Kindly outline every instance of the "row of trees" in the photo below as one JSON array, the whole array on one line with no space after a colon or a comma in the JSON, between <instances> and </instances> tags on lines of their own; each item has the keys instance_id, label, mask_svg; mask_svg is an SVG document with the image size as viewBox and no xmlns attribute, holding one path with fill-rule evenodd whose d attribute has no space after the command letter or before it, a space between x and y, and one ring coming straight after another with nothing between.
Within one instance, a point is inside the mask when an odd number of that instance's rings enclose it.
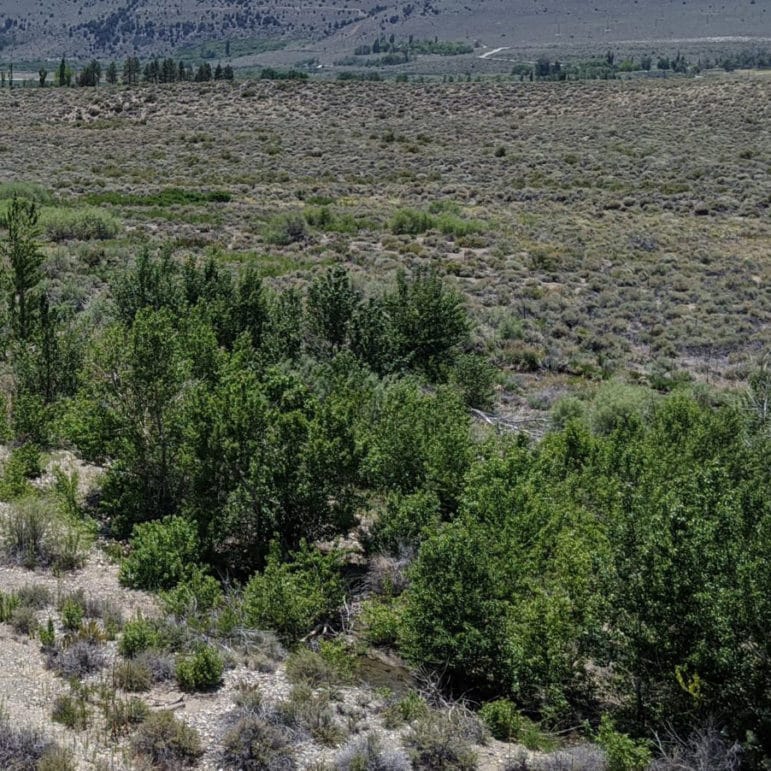
<instances>
[{"instance_id":1,"label":"row of trees","mask_svg":"<svg viewBox=\"0 0 771 771\"><path fill-rule=\"evenodd\" d=\"M137 57L128 57L124 62L120 72L117 64L112 60L103 71L100 61L93 60L76 72L72 68L63 56L56 71L55 86L68 87L75 85L85 87L98 87L103 77L106 82L113 85L120 82L126 85L136 85L140 83L207 82L213 80L234 80L234 70L230 64L223 66L218 63L214 68L206 61L196 68L183 61L176 62L170 58L162 59L154 58L143 65ZM39 86L46 87L49 72L42 67L39 71ZM12 79L12 68L9 75Z\"/></svg>"}]
</instances>

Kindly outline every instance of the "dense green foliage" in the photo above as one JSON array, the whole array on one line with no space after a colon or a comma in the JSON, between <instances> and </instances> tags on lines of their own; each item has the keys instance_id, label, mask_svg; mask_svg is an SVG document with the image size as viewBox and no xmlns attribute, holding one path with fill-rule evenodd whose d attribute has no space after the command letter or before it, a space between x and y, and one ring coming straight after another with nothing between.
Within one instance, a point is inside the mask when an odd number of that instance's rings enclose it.
<instances>
[{"instance_id":1,"label":"dense green foliage","mask_svg":"<svg viewBox=\"0 0 771 771\"><path fill-rule=\"evenodd\" d=\"M771 484L769 424L761 408L768 374L754 376L748 398L740 404L679 390L665 397L622 385L604 386L589 409L576 399L555 409L554 430L537 443L498 435L480 441L467 409L489 394L490 370L469 345L470 323L459 295L431 269L399 274L384 291L361 287L339 266L317 276L304 290L264 286L253 265L232 272L211 260L201 264L141 253L132 267L113 277L99 324L87 324L50 304L41 276L35 205L13 199L3 248L9 300L3 327L12 377L9 430L19 446L4 467L7 498L29 493L27 477L39 471L38 447L66 442L107 468L94 514L112 536L131 539L120 577L128 586L162 590L167 611L190 625L164 628L140 617L126 624L119 646L127 658L157 647L183 651L175 671L184 689L215 687L222 676L222 660L214 649L160 639L207 629L213 618L222 632L244 627L274 631L290 646L318 628L337 628L352 568L329 542L362 524L364 549L410 564L400 585L393 581L363 608L364 635L373 643L394 646L411 661L440 673L446 688L490 702L481 712L496 735L541 745L539 727L599 726L598 740L615 768L643 766L650 750L636 741L668 726L683 733L711 718L726 726L727 735L745 743L747 763L760 763L770 734L768 621L771 616ZM415 756L442 743L452 727L425 724L414 729ZM41 562L40 538L29 531L42 518L14 518L25 527L17 549ZM243 582L243 592L226 598L214 575ZM83 343L72 342L79 323Z\"/></svg>"}]
</instances>

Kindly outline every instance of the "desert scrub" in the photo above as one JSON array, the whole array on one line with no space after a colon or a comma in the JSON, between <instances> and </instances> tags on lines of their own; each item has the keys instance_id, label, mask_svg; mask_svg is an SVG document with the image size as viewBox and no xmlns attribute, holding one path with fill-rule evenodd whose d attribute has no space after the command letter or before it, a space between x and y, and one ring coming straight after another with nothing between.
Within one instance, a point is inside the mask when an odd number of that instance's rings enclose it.
<instances>
[{"instance_id":1,"label":"desert scrub","mask_svg":"<svg viewBox=\"0 0 771 771\"><path fill-rule=\"evenodd\" d=\"M105 240L117 237L122 229L120 221L112 214L99 208L89 207L72 209L71 208L43 208L40 217L40 223L47 237L53 241L76 240Z\"/></svg>"},{"instance_id":2,"label":"desert scrub","mask_svg":"<svg viewBox=\"0 0 771 771\"><path fill-rule=\"evenodd\" d=\"M63 641L55 647L46 650L46 666L61 676L67 679L80 679L102 669L105 663L104 651L100 645L83 641L76 641L66 647Z\"/></svg>"},{"instance_id":3,"label":"desert scrub","mask_svg":"<svg viewBox=\"0 0 771 771\"><path fill-rule=\"evenodd\" d=\"M75 771L75 766L68 754L52 741L42 734L38 729L12 727L6 714L0 714L0 768L12 771Z\"/></svg>"},{"instance_id":4,"label":"desert scrub","mask_svg":"<svg viewBox=\"0 0 771 771\"><path fill-rule=\"evenodd\" d=\"M477 756L473 749L468 733L455 717L449 714L432 712L422 719L416 721L404 737L405 744L415 767L429 769L444 769L448 771L472 771L477 768Z\"/></svg>"},{"instance_id":5,"label":"desert scrub","mask_svg":"<svg viewBox=\"0 0 771 771\"><path fill-rule=\"evenodd\" d=\"M145 721L150 716L150 708L142 699L135 697L124 699L118 697L113 695L102 702L102 709L106 725L112 737L117 738L127 733Z\"/></svg>"},{"instance_id":6,"label":"desert scrub","mask_svg":"<svg viewBox=\"0 0 771 771\"><path fill-rule=\"evenodd\" d=\"M139 692L148 691L151 687L153 683L153 675L147 663L136 659L129 659L122 662L117 663L113 671L113 682L114 686L128 692Z\"/></svg>"},{"instance_id":7,"label":"desert scrub","mask_svg":"<svg viewBox=\"0 0 771 771\"><path fill-rule=\"evenodd\" d=\"M131 740L131 747L135 754L145 759L163 771L176 771L180 768L194 765L196 761L203 753L201 742L197 731L179 719L170 711L166 710L150 714L139 727Z\"/></svg>"},{"instance_id":8,"label":"desert scrub","mask_svg":"<svg viewBox=\"0 0 771 771\"><path fill-rule=\"evenodd\" d=\"M29 568L51 566L60 570L70 570L78 568L83 564L88 538L78 527L63 522L54 515L52 503L43 498L29 496L13 502L0 524L4 552L11 561Z\"/></svg>"},{"instance_id":9,"label":"desert scrub","mask_svg":"<svg viewBox=\"0 0 771 771\"><path fill-rule=\"evenodd\" d=\"M272 722L279 722L287 727L310 736L317 741L328 746L334 746L345 738L346 732L336 719L329 700L329 695L323 691L316 693L307 685L296 685L292 690L288 698L276 705Z\"/></svg>"},{"instance_id":10,"label":"desert scrub","mask_svg":"<svg viewBox=\"0 0 771 771\"><path fill-rule=\"evenodd\" d=\"M293 752L290 733L285 727L273 725L254 715L248 715L238 720L225 734L222 741L223 748L222 757L225 768L235 771L260 771L264 769L280 769L284 771L291 771L297 767Z\"/></svg>"},{"instance_id":11,"label":"desert scrub","mask_svg":"<svg viewBox=\"0 0 771 771\"><path fill-rule=\"evenodd\" d=\"M81 731L88 727L90 719L90 711L88 703L88 692L84 687L77 685L73 682L69 693L59 695L55 698L51 714L51 719L73 730Z\"/></svg>"},{"instance_id":12,"label":"desert scrub","mask_svg":"<svg viewBox=\"0 0 771 771\"><path fill-rule=\"evenodd\" d=\"M427 703L423 697L414 691L410 691L402 697L395 700L391 699L383 711L383 722L385 727L389 729L393 729L405 724L418 720L427 718L430 711Z\"/></svg>"},{"instance_id":13,"label":"desert scrub","mask_svg":"<svg viewBox=\"0 0 771 771\"><path fill-rule=\"evenodd\" d=\"M368 771L372 770L385 771L410 771L413 767L407 754L401 747L385 746L383 738L374 732L354 737L337 753L333 766L341 771Z\"/></svg>"},{"instance_id":14,"label":"desert scrub","mask_svg":"<svg viewBox=\"0 0 771 771\"><path fill-rule=\"evenodd\" d=\"M555 742L551 737L540 731L537 724L519 712L511 701L504 699L500 699L483 705L479 712L479 716L490 731L493 737L501 741L520 743L530 750L547 751L554 748Z\"/></svg>"}]
</instances>

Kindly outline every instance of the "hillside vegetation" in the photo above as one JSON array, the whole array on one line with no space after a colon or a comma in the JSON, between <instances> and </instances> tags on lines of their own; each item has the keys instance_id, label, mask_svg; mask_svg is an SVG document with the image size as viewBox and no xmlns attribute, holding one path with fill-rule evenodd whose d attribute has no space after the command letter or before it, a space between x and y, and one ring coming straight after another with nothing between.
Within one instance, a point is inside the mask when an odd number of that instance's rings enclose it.
<instances>
[{"instance_id":1,"label":"hillside vegetation","mask_svg":"<svg viewBox=\"0 0 771 771\"><path fill-rule=\"evenodd\" d=\"M120 768L652 769L765 767L771 750L768 641L771 527L768 205L767 79L662 83L418 84L261 82L0 92L8 119L0 130L9 180L0 185L3 437L7 446L0 478L0 615L9 662L24 649L34 675L56 696L41 726L20 716L42 713L34 698L24 707L24 674L7 679L15 713L0 715L0 765L27 769Z\"/></svg>"}]
</instances>

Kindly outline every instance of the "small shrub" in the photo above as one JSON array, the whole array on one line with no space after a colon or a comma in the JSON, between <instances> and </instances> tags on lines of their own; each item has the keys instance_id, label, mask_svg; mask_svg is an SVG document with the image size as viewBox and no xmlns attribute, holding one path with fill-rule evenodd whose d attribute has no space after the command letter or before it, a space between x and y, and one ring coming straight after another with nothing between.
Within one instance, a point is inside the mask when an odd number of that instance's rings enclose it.
<instances>
[{"instance_id":1,"label":"small shrub","mask_svg":"<svg viewBox=\"0 0 771 771\"><path fill-rule=\"evenodd\" d=\"M234 702L240 713L259 715L263 704L263 699L261 691L257 685L250 685L243 683L238 683L236 687L236 692L234 698Z\"/></svg>"},{"instance_id":2,"label":"small shrub","mask_svg":"<svg viewBox=\"0 0 771 771\"><path fill-rule=\"evenodd\" d=\"M272 769L288 771L297 767L286 730L270 724L256 716L251 715L240 719L223 737L223 760L226 768L241 771L260 771L264 769Z\"/></svg>"},{"instance_id":3,"label":"small shrub","mask_svg":"<svg viewBox=\"0 0 771 771\"><path fill-rule=\"evenodd\" d=\"M192 654L179 657L176 666L176 678L181 688L186 691L192 691L207 690L215 688L221 683L224 666L223 658L212 646L202 645Z\"/></svg>"},{"instance_id":4,"label":"small shrub","mask_svg":"<svg viewBox=\"0 0 771 771\"><path fill-rule=\"evenodd\" d=\"M597 742L606 753L608 771L642 771L646 769L651 760L651 752L646 743L636 741L625 734L621 733L616 730L612 721L607 715L603 715L600 724L597 736Z\"/></svg>"},{"instance_id":5,"label":"small shrub","mask_svg":"<svg viewBox=\"0 0 771 771\"><path fill-rule=\"evenodd\" d=\"M456 723L448 714L431 713L426 717L417 721L404 738L414 766L419 769L443 769L447 771L472 771L477 768L477 757L467 739L463 737Z\"/></svg>"},{"instance_id":6,"label":"small shrub","mask_svg":"<svg viewBox=\"0 0 771 771\"><path fill-rule=\"evenodd\" d=\"M391 221L391 231L395 234L400 234L417 235L425 232L435 227L436 223L435 218L428 213L407 209L403 209L396 212Z\"/></svg>"},{"instance_id":7,"label":"small shrub","mask_svg":"<svg viewBox=\"0 0 771 771\"><path fill-rule=\"evenodd\" d=\"M151 688L153 681L153 676L147 664L135 659L130 659L117 664L113 672L113 683L116 687L128 692L144 692Z\"/></svg>"},{"instance_id":8,"label":"small shrub","mask_svg":"<svg viewBox=\"0 0 771 771\"><path fill-rule=\"evenodd\" d=\"M326 684L334 684L337 680L336 674L330 664L322 658L320 654L307 648L300 648L289 656L286 663L286 674L291 683L303 683L315 687Z\"/></svg>"},{"instance_id":9,"label":"small shrub","mask_svg":"<svg viewBox=\"0 0 771 771\"><path fill-rule=\"evenodd\" d=\"M329 696L323 692L315 693L308 685L297 685L292 690L288 699L278 704L275 710L275 716L276 720L286 726L308 734L320 743L333 746L345 738L345 732L335 719L329 704Z\"/></svg>"},{"instance_id":10,"label":"small shrub","mask_svg":"<svg viewBox=\"0 0 771 771\"><path fill-rule=\"evenodd\" d=\"M41 627L38 632L41 645L44 649L49 649L54 647L56 643L56 637L53 619L49 616L45 627Z\"/></svg>"},{"instance_id":11,"label":"small shrub","mask_svg":"<svg viewBox=\"0 0 771 771\"><path fill-rule=\"evenodd\" d=\"M202 569L196 568L188 578L169 591L161 593L161 600L167 613L171 614L180 619L190 620L202 617L222 604L224 600L222 588L216 579L204 573Z\"/></svg>"},{"instance_id":12,"label":"small shrub","mask_svg":"<svg viewBox=\"0 0 771 771\"><path fill-rule=\"evenodd\" d=\"M41 756L35 767L35 771L76 771L76 766L69 749L54 745Z\"/></svg>"},{"instance_id":13,"label":"small shrub","mask_svg":"<svg viewBox=\"0 0 771 771\"><path fill-rule=\"evenodd\" d=\"M350 740L338 753L335 758L335 768L341 771L410 771L412 765L405 751L399 747L384 747L382 738L374 733L368 733Z\"/></svg>"},{"instance_id":14,"label":"small shrub","mask_svg":"<svg viewBox=\"0 0 771 771\"><path fill-rule=\"evenodd\" d=\"M427 703L418 693L411 691L402 698L386 707L383 714L383 719L385 727L391 729L395 728L405 723L410 723L414 721L427 718L429 714L429 709Z\"/></svg>"},{"instance_id":15,"label":"small shrub","mask_svg":"<svg viewBox=\"0 0 771 771\"><path fill-rule=\"evenodd\" d=\"M61 748L45 736L38 729L12 727L4 715L0 715L0 768L10 771L75 771L75 766L68 751Z\"/></svg>"},{"instance_id":16,"label":"small shrub","mask_svg":"<svg viewBox=\"0 0 771 771\"><path fill-rule=\"evenodd\" d=\"M299 214L286 214L273 218L268 224L263 232L263 236L266 242L273 245L286 246L290 244L304 241L307 236L307 230L304 218Z\"/></svg>"},{"instance_id":17,"label":"small shrub","mask_svg":"<svg viewBox=\"0 0 771 771\"><path fill-rule=\"evenodd\" d=\"M175 675L175 661L172 655L152 650L145 650L137 655L135 660L148 669L154 682L165 682L173 679Z\"/></svg>"},{"instance_id":18,"label":"small shrub","mask_svg":"<svg viewBox=\"0 0 771 771\"><path fill-rule=\"evenodd\" d=\"M490 731L493 737L501 741L510 742L518 742L530 750L538 750L542 751L552 749L554 745L553 739L541 731L536 723L520 713L512 702L506 699L501 699L484 704L479 712L479 716Z\"/></svg>"},{"instance_id":19,"label":"small shrub","mask_svg":"<svg viewBox=\"0 0 771 771\"><path fill-rule=\"evenodd\" d=\"M120 583L133 588L151 590L170 589L190 576L198 556L198 540L195 526L186 519L179 517L167 517L162 520L135 525L133 531L131 541L131 552L121 565L120 572Z\"/></svg>"},{"instance_id":20,"label":"small shrub","mask_svg":"<svg viewBox=\"0 0 771 771\"><path fill-rule=\"evenodd\" d=\"M19 607L20 603L18 595L14 594L6 594L0 590L0 622L9 622L15 610Z\"/></svg>"},{"instance_id":21,"label":"small shrub","mask_svg":"<svg viewBox=\"0 0 771 771\"><path fill-rule=\"evenodd\" d=\"M82 623L84 616L84 608L80 602L73 598L68 598L63 603L60 610L62 624L64 628L70 631L75 631L79 629Z\"/></svg>"},{"instance_id":22,"label":"small shrub","mask_svg":"<svg viewBox=\"0 0 771 771\"><path fill-rule=\"evenodd\" d=\"M44 208L41 212L40 221L46 235L51 241L78 240L102 240L115 238L121 232L121 225L118 219L109 212L93 207L75 209L55 208Z\"/></svg>"},{"instance_id":23,"label":"small shrub","mask_svg":"<svg viewBox=\"0 0 771 771\"><path fill-rule=\"evenodd\" d=\"M148 706L143 700L136 697L127 699L113 698L106 701L102 707L107 727L113 737L116 738L126 733L136 726L144 722L150 716L150 710Z\"/></svg>"},{"instance_id":24,"label":"small shrub","mask_svg":"<svg viewBox=\"0 0 771 771\"><path fill-rule=\"evenodd\" d=\"M131 658L142 652L154 647L158 646L158 633L155 627L151 622L140 615L125 624L123 630L119 643L118 648L121 655Z\"/></svg>"},{"instance_id":25,"label":"small shrub","mask_svg":"<svg viewBox=\"0 0 771 771\"><path fill-rule=\"evenodd\" d=\"M581 744L540 756L528 767L536 771L607 771L607 760L604 751L595 745L587 744Z\"/></svg>"},{"instance_id":26,"label":"small shrub","mask_svg":"<svg viewBox=\"0 0 771 771\"><path fill-rule=\"evenodd\" d=\"M80 731L88 727L90 714L86 697L84 693L74 688L72 693L60 695L55 698L52 710L51 717L54 721L62 724L71 729Z\"/></svg>"},{"instance_id":27,"label":"small shrub","mask_svg":"<svg viewBox=\"0 0 771 771\"><path fill-rule=\"evenodd\" d=\"M16 594L21 605L40 610L45 608L52 603L52 595L48 588L44 586L33 584L28 584L17 590Z\"/></svg>"},{"instance_id":28,"label":"small shrub","mask_svg":"<svg viewBox=\"0 0 771 771\"><path fill-rule=\"evenodd\" d=\"M122 629L124 622L121 608L115 603L110 600L105 600L88 598L84 600L84 611L87 618L101 619L105 638L112 641Z\"/></svg>"},{"instance_id":29,"label":"small shrub","mask_svg":"<svg viewBox=\"0 0 771 771\"><path fill-rule=\"evenodd\" d=\"M32 608L27 606L21 605L14 610L10 618L10 623L16 633L23 635L34 635L39 626L37 618L36 611Z\"/></svg>"},{"instance_id":30,"label":"small shrub","mask_svg":"<svg viewBox=\"0 0 771 771\"><path fill-rule=\"evenodd\" d=\"M134 752L164 771L175 771L181 767L191 766L203 753L199 736L196 730L175 717L172 712L165 710L148 715L131 740L131 746Z\"/></svg>"},{"instance_id":31,"label":"small shrub","mask_svg":"<svg viewBox=\"0 0 771 771\"><path fill-rule=\"evenodd\" d=\"M6 551L13 560L30 568L40 565L49 564L52 556L48 541L52 523L51 514L47 504L38 498L27 498L14 503L4 521L4 538Z\"/></svg>"},{"instance_id":32,"label":"small shrub","mask_svg":"<svg viewBox=\"0 0 771 771\"><path fill-rule=\"evenodd\" d=\"M729 743L714 720L708 720L705 724L696 728L685 739L673 733L658 743L663 756L656 759L649 767L651 771L676 771L696 769L707 771L737 771L745 766L742 762L744 754L743 749L737 742ZM747 768L755 768L751 756L746 764ZM745 745L745 749L753 750Z\"/></svg>"},{"instance_id":33,"label":"small shrub","mask_svg":"<svg viewBox=\"0 0 771 771\"><path fill-rule=\"evenodd\" d=\"M78 641L65 648L58 647L48 651L46 665L60 675L66 678L80 679L101 669L105 662L104 653L100 647L92 643Z\"/></svg>"},{"instance_id":34,"label":"small shrub","mask_svg":"<svg viewBox=\"0 0 771 771\"><path fill-rule=\"evenodd\" d=\"M107 638L103 629L95 619L88 619L81 624L77 631L77 639L83 641L94 643L103 643Z\"/></svg>"}]
</instances>

